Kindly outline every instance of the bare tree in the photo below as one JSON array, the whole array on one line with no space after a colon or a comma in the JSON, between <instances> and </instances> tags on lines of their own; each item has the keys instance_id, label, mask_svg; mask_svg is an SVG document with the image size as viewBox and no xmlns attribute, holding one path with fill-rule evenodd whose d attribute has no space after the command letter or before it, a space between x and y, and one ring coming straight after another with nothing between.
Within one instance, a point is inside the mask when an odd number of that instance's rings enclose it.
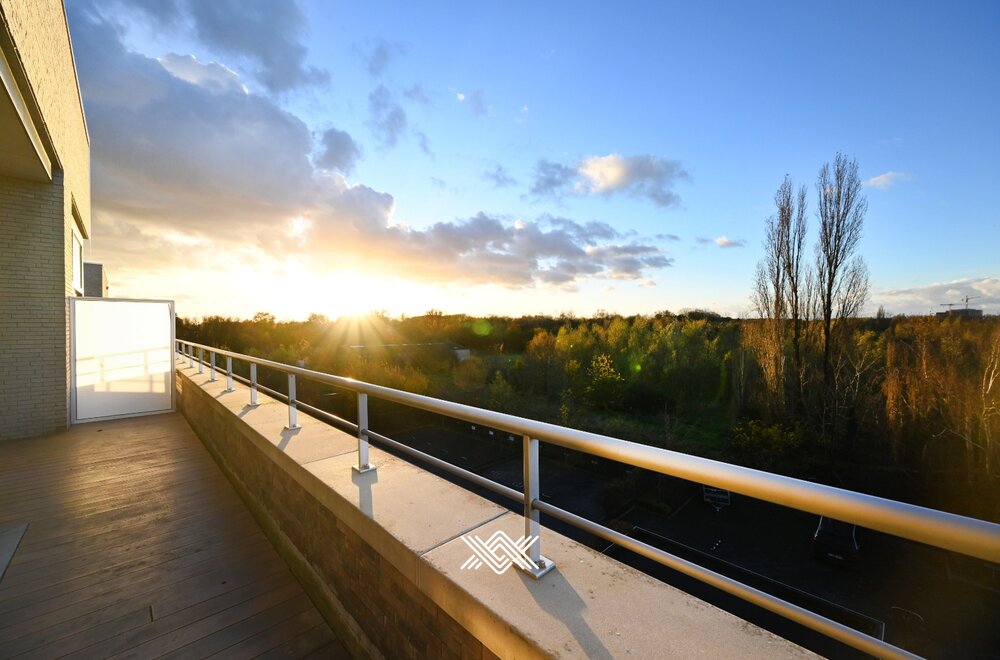
<instances>
[{"instance_id":1,"label":"bare tree","mask_svg":"<svg viewBox=\"0 0 1000 660\"><path fill-rule=\"evenodd\" d=\"M784 366L784 322L787 310L785 296L786 290L783 252L787 243L787 228L782 224L779 204L779 215L769 217L766 222L763 257L757 266L755 284L752 298L755 309L760 319L760 325L747 327L746 331L757 358L768 394L764 401L770 414L784 414L785 371ZM776 200L780 198L780 190Z\"/></svg>"},{"instance_id":2,"label":"bare tree","mask_svg":"<svg viewBox=\"0 0 1000 660\"><path fill-rule=\"evenodd\" d=\"M834 387L833 346L834 323L857 315L863 307L868 295L869 287L867 268L861 256L856 253L862 234L867 202L862 193L857 162L837 153L832 169L828 162L821 168L817 182L819 234L816 250L816 272L817 302L822 320L823 342L823 381L829 391Z\"/></svg>"},{"instance_id":3,"label":"bare tree","mask_svg":"<svg viewBox=\"0 0 1000 660\"><path fill-rule=\"evenodd\" d=\"M782 258L781 262L786 290L785 299L792 327L792 356L795 375L795 384L794 393L796 402L800 402L802 395L803 367L802 362L802 327L804 320L808 318L807 296L807 274L803 272L803 257L807 228L806 214L807 204L807 192L805 186L799 188L797 198L793 197L793 190L791 181L787 175L775 198L778 209L779 224L783 227L781 232L784 242L781 252Z\"/></svg>"},{"instance_id":4,"label":"bare tree","mask_svg":"<svg viewBox=\"0 0 1000 660\"><path fill-rule=\"evenodd\" d=\"M763 324L762 332L755 334L757 354L767 386L779 409L784 407L786 381L785 348L788 321L791 320L792 340L792 355L796 381L795 396L798 401L802 383L801 354L802 322L806 316L806 286L802 262L807 226L805 218L806 202L806 190L804 186L795 195L790 177L786 177L774 196L777 214L767 219L764 245L765 255L758 264L753 295L753 304Z\"/></svg>"}]
</instances>

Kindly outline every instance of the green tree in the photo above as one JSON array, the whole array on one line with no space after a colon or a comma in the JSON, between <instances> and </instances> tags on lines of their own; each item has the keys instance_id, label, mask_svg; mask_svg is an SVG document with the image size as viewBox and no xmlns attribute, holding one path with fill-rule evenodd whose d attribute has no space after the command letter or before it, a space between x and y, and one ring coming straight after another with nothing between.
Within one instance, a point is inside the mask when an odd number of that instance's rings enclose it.
<instances>
[{"instance_id":1,"label":"green tree","mask_svg":"<svg viewBox=\"0 0 1000 660\"><path fill-rule=\"evenodd\" d=\"M601 354L594 357L587 372L588 378L588 384L586 388L586 396L589 403L597 408L616 409L621 407L624 391L625 380L615 368L610 356L606 354Z\"/></svg>"},{"instance_id":2,"label":"green tree","mask_svg":"<svg viewBox=\"0 0 1000 660\"><path fill-rule=\"evenodd\" d=\"M510 411L515 395L515 391L504 377L502 373L498 371L495 375L489 387L488 396L488 404L491 409L502 412L506 412Z\"/></svg>"}]
</instances>

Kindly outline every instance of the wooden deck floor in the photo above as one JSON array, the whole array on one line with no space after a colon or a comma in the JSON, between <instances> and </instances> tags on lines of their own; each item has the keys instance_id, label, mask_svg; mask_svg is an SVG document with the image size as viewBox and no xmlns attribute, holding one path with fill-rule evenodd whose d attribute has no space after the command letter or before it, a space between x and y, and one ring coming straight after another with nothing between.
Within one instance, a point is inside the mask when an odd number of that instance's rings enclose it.
<instances>
[{"instance_id":1,"label":"wooden deck floor","mask_svg":"<svg viewBox=\"0 0 1000 660\"><path fill-rule=\"evenodd\" d=\"M0 442L0 531L25 523L29 525L0 583L0 657L209 657L349 657L182 416L171 414L76 426L65 432L35 439Z\"/></svg>"}]
</instances>

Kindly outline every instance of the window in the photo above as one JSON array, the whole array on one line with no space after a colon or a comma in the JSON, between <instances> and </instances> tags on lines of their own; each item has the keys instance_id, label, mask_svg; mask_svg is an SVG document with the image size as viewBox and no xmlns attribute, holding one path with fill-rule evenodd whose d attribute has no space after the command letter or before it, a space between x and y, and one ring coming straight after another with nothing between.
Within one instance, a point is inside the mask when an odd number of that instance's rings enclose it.
<instances>
[{"instance_id":1,"label":"window","mask_svg":"<svg viewBox=\"0 0 1000 660\"><path fill-rule=\"evenodd\" d=\"M83 245L81 239L75 230L72 232L73 266L73 288L77 295L83 295L84 291L83 274Z\"/></svg>"}]
</instances>

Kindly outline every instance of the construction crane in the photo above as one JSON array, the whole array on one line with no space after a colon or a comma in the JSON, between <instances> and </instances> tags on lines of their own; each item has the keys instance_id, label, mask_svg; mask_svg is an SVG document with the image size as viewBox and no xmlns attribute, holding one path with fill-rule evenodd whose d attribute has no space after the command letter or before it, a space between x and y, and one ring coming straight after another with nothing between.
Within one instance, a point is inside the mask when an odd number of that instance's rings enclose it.
<instances>
[{"instance_id":1,"label":"construction crane","mask_svg":"<svg viewBox=\"0 0 1000 660\"><path fill-rule=\"evenodd\" d=\"M948 307L949 311L951 311L952 307L960 303L944 303L939 305Z\"/></svg>"},{"instance_id":2,"label":"construction crane","mask_svg":"<svg viewBox=\"0 0 1000 660\"><path fill-rule=\"evenodd\" d=\"M980 298L982 296L970 296L966 295L963 299L965 304L965 308L968 309L968 306L969 300Z\"/></svg>"}]
</instances>

